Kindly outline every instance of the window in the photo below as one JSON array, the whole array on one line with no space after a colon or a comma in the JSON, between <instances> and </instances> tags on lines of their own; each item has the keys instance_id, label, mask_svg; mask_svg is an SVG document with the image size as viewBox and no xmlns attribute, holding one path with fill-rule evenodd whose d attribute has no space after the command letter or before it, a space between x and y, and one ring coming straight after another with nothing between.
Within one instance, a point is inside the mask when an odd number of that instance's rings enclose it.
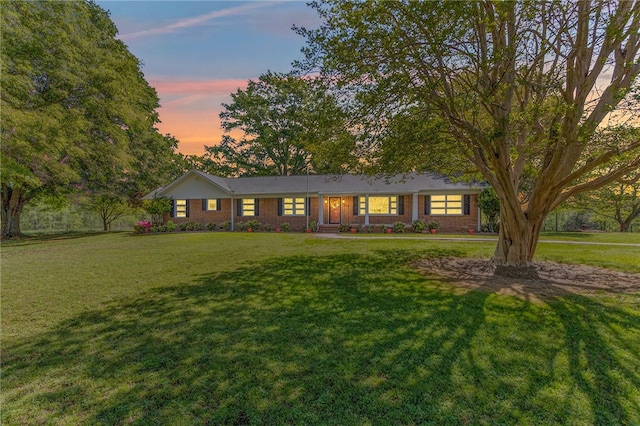
<instances>
[{"instance_id":1,"label":"window","mask_svg":"<svg viewBox=\"0 0 640 426\"><path fill-rule=\"evenodd\" d=\"M463 215L463 195L431 195L430 200L430 213L433 215Z\"/></svg>"},{"instance_id":2,"label":"window","mask_svg":"<svg viewBox=\"0 0 640 426\"><path fill-rule=\"evenodd\" d=\"M188 217L188 211L187 200L183 199L177 199L179 200L175 200L175 217Z\"/></svg>"},{"instance_id":3,"label":"window","mask_svg":"<svg viewBox=\"0 0 640 426\"><path fill-rule=\"evenodd\" d=\"M241 216L256 216L256 200L254 199L242 199L242 203Z\"/></svg>"},{"instance_id":4,"label":"window","mask_svg":"<svg viewBox=\"0 0 640 426\"><path fill-rule=\"evenodd\" d=\"M219 201L218 199L206 199L205 210L210 211L220 210Z\"/></svg>"},{"instance_id":5,"label":"window","mask_svg":"<svg viewBox=\"0 0 640 426\"><path fill-rule=\"evenodd\" d=\"M385 196L383 197L377 196L368 198L368 213L371 215L394 215L398 214L398 196ZM366 197L359 197L359 215L365 215L367 211L366 206Z\"/></svg>"},{"instance_id":6,"label":"window","mask_svg":"<svg viewBox=\"0 0 640 426\"><path fill-rule=\"evenodd\" d=\"M302 216L306 214L306 202L305 198L283 198L282 203L283 201L283 209L282 211L284 216Z\"/></svg>"}]
</instances>

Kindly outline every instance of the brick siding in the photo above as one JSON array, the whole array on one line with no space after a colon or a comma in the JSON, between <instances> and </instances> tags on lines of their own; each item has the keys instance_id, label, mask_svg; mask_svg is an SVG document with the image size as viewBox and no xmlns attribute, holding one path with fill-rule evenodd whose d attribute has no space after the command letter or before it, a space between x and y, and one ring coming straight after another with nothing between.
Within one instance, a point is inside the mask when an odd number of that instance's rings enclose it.
<instances>
[{"instance_id":1,"label":"brick siding","mask_svg":"<svg viewBox=\"0 0 640 426\"><path fill-rule=\"evenodd\" d=\"M278 198L260 198L259 203L259 216L239 216L234 204L234 223L245 222L256 219L263 225L268 224L274 227L280 226L284 223L289 223L292 231L301 231L306 225L306 216L290 216L278 215ZM425 196L418 196L418 218L427 221L438 221L440 225L440 230L446 232L459 232L468 228L477 229L478 195L473 193L470 197L470 215L441 216L425 215L424 210ZM202 224L213 223L218 225L231 220L231 199L221 199L220 210L212 211L202 211L202 199L189 199L188 203L189 209L189 217L184 218L166 217L165 220L171 220L177 224L194 221ZM400 221L408 225L412 222L413 199L412 195L405 195L403 199L404 207L404 214L384 216L370 215L369 220L370 225L391 224ZM365 215L354 215L354 196L342 196L341 223L364 225L365 221ZM318 221L318 197L311 197L309 222ZM323 216L325 225L329 223L329 211L328 196L324 196Z\"/></svg>"}]
</instances>

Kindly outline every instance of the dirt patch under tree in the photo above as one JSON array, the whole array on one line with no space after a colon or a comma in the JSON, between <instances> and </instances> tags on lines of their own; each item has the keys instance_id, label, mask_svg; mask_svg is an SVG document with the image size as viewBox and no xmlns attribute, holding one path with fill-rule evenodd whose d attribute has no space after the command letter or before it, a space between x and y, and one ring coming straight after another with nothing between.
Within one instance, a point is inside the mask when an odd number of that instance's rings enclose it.
<instances>
[{"instance_id":1,"label":"dirt patch under tree","mask_svg":"<svg viewBox=\"0 0 640 426\"><path fill-rule=\"evenodd\" d=\"M484 291L516 296L528 300L540 300L566 295L576 294L585 295L599 293L640 293L640 274L633 274L620 272L598 267L550 262L534 262L538 278L520 278L506 277L494 275L495 267L490 261L484 259L456 258L443 257L423 259L415 262L414 266L426 275L437 275L444 278L447 283L459 288Z\"/></svg>"}]
</instances>

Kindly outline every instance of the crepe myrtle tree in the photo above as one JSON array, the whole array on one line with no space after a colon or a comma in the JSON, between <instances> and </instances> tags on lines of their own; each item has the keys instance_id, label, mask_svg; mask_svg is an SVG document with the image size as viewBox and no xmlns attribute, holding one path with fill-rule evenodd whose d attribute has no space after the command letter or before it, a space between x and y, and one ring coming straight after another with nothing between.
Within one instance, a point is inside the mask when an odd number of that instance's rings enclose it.
<instances>
[{"instance_id":1,"label":"crepe myrtle tree","mask_svg":"<svg viewBox=\"0 0 640 426\"><path fill-rule=\"evenodd\" d=\"M425 152L444 163L464 168L470 164L495 190L500 200L499 240L493 258L497 273L523 275L536 273L531 264L545 217L558 205L576 194L597 189L640 167L640 139L603 144L593 134L608 131L609 124L622 122L638 101L630 95L640 70L640 2L611 0L540 2L521 1L423 2L406 1L364 2L332 0L311 3L324 21L318 29L297 29L307 38L306 59L297 65L306 71L319 71L324 77L355 93L353 100L373 128L386 126L396 115L413 114L413 121L436 118L442 122L437 136L424 138ZM605 174L586 180L592 171L614 162L617 166ZM370 150L379 149L386 139L370 138Z\"/></svg>"}]
</instances>

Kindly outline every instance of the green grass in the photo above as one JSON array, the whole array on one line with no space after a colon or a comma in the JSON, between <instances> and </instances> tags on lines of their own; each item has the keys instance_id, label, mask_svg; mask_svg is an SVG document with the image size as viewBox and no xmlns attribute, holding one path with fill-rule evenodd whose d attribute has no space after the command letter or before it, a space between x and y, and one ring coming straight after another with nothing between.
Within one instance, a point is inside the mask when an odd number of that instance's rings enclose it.
<instances>
[{"instance_id":1,"label":"green grass","mask_svg":"<svg viewBox=\"0 0 640 426\"><path fill-rule=\"evenodd\" d=\"M182 233L140 237L117 234L40 239L2 245L2 424L377 424L640 424L640 295L606 295L565 297L536 304L512 297L453 289L444 282L422 276L406 265L417 256L463 255L489 257L495 245L489 242L443 242L424 240L327 240L301 234ZM541 244L538 253L549 260L598 264L606 257L609 268L639 272L640 247L622 247L628 256L618 259L621 247Z\"/></svg>"}]
</instances>

